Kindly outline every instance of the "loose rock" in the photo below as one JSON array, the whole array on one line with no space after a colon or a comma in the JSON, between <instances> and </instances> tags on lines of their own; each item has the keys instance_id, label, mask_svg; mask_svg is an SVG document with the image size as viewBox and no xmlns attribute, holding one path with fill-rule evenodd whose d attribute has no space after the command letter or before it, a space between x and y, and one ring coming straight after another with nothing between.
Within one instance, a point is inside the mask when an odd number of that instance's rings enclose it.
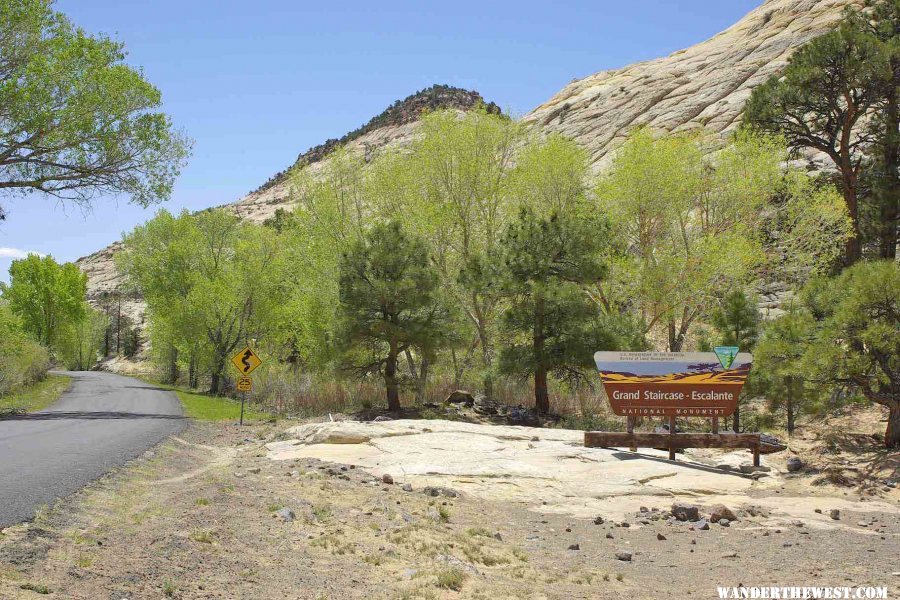
<instances>
[{"instance_id":1,"label":"loose rock","mask_svg":"<svg viewBox=\"0 0 900 600\"><path fill-rule=\"evenodd\" d=\"M695 521L699 520L699 508L695 505L681 502L677 502L672 505L671 513L678 521Z\"/></svg>"},{"instance_id":2,"label":"loose rock","mask_svg":"<svg viewBox=\"0 0 900 600\"><path fill-rule=\"evenodd\" d=\"M632 553L624 551L616 552L615 556L618 560L628 562L632 561Z\"/></svg>"},{"instance_id":3,"label":"loose rock","mask_svg":"<svg viewBox=\"0 0 900 600\"><path fill-rule=\"evenodd\" d=\"M730 521L734 521L738 518L731 509L722 504L718 504L712 507L709 522L716 523L723 519Z\"/></svg>"},{"instance_id":4,"label":"loose rock","mask_svg":"<svg viewBox=\"0 0 900 600\"><path fill-rule=\"evenodd\" d=\"M295 520L295 513L291 510L287 508L281 508L274 513L279 518L284 522L291 522Z\"/></svg>"},{"instance_id":5,"label":"loose rock","mask_svg":"<svg viewBox=\"0 0 900 600\"><path fill-rule=\"evenodd\" d=\"M787 470L790 472L796 472L801 470L804 466L803 460L796 456L792 456L787 461Z\"/></svg>"},{"instance_id":6,"label":"loose rock","mask_svg":"<svg viewBox=\"0 0 900 600\"><path fill-rule=\"evenodd\" d=\"M386 473L382 475L382 482L386 484L391 484L395 483L393 478L390 474Z\"/></svg>"}]
</instances>

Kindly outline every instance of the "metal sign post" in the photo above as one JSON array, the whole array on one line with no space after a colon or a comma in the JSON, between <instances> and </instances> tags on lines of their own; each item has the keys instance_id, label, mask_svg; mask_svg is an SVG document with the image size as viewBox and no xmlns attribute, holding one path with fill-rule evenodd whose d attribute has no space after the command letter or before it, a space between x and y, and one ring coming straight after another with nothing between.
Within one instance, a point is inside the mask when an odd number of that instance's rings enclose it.
<instances>
[{"instance_id":1,"label":"metal sign post","mask_svg":"<svg viewBox=\"0 0 900 600\"><path fill-rule=\"evenodd\" d=\"M231 360L233 366L243 375L237 380L236 387L237 391L241 392L241 407L239 424L243 426L244 406L249 394L252 390L252 380L249 374L261 365L262 361L249 346L248 346L233 356Z\"/></svg>"}]
</instances>

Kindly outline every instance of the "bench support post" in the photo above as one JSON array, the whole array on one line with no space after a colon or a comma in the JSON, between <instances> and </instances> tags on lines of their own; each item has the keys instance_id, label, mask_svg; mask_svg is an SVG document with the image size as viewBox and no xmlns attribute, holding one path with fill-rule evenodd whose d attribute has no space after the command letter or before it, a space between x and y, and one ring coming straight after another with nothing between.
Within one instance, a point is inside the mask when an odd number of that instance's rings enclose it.
<instances>
[{"instance_id":1,"label":"bench support post","mask_svg":"<svg viewBox=\"0 0 900 600\"><path fill-rule=\"evenodd\" d=\"M669 450L669 460L675 461L676 457L676 453L674 445L671 443L674 438L676 429L676 416L669 416L669 442L668 446Z\"/></svg>"}]
</instances>

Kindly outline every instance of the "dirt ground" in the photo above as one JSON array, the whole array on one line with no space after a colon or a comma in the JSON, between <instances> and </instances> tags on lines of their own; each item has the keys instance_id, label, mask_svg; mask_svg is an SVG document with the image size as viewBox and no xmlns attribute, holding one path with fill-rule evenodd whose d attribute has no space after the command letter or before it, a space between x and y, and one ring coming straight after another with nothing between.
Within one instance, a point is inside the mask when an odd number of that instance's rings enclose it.
<instances>
[{"instance_id":1,"label":"dirt ground","mask_svg":"<svg viewBox=\"0 0 900 600\"><path fill-rule=\"evenodd\" d=\"M891 598L900 594L900 511L871 511L869 506L898 505L897 490L886 485L896 473L896 453L881 452L845 427L837 439L808 436L794 444L821 465L771 491L792 502L824 493L853 500L855 510L841 510L841 530L810 527L801 518L779 524L743 510L729 527L711 523L706 531L666 518L671 505L662 499L622 523L544 512L516 502L496 502L447 490L404 489L404 480L385 483L365 470L311 459L269 461L264 443L279 439L290 422L243 427L195 423L182 434L70 498L40 512L34 522L8 528L0 533L0 598L39 598L44 592L58 598L331 598L716 598L716 585L887 586ZM630 562L616 558L622 552L631 553ZM810 521L822 517L810 507ZM708 507L713 497L696 501Z\"/></svg>"}]
</instances>

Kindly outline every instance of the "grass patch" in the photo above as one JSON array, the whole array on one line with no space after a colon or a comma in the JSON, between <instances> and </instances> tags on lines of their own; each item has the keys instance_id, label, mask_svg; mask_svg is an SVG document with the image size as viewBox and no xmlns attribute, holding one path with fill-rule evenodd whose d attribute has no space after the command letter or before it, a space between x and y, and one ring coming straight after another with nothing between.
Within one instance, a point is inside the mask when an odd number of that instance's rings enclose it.
<instances>
[{"instance_id":1,"label":"grass patch","mask_svg":"<svg viewBox=\"0 0 900 600\"><path fill-rule=\"evenodd\" d=\"M450 513L449 509L441 505L438 509L439 518L442 523L447 523L450 519Z\"/></svg>"},{"instance_id":2,"label":"grass patch","mask_svg":"<svg viewBox=\"0 0 900 600\"><path fill-rule=\"evenodd\" d=\"M240 419L241 402L230 398L214 396L173 388L183 407L186 416L195 420L208 421L236 421ZM245 404L244 421L254 421L267 420L273 418L269 413L253 410Z\"/></svg>"},{"instance_id":3,"label":"grass patch","mask_svg":"<svg viewBox=\"0 0 900 600\"><path fill-rule=\"evenodd\" d=\"M44 380L32 385L19 388L5 396L0 396L0 415L7 413L27 413L41 410L56 402L65 390L69 387L71 380L69 376L55 375L48 375Z\"/></svg>"},{"instance_id":4,"label":"grass patch","mask_svg":"<svg viewBox=\"0 0 900 600\"><path fill-rule=\"evenodd\" d=\"M439 588L448 589L459 591L462 587L465 577L464 573L460 570L455 568L451 568L440 572L437 575L437 585Z\"/></svg>"},{"instance_id":5,"label":"grass patch","mask_svg":"<svg viewBox=\"0 0 900 600\"><path fill-rule=\"evenodd\" d=\"M50 589L46 585L40 584L26 583L19 586L21 590L26 590L35 592L39 594L45 595L50 594Z\"/></svg>"},{"instance_id":6,"label":"grass patch","mask_svg":"<svg viewBox=\"0 0 900 600\"><path fill-rule=\"evenodd\" d=\"M207 529L196 529L191 532L189 537L193 540L199 543L212 544L214 540L214 536L211 530Z\"/></svg>"}]
</instances>

